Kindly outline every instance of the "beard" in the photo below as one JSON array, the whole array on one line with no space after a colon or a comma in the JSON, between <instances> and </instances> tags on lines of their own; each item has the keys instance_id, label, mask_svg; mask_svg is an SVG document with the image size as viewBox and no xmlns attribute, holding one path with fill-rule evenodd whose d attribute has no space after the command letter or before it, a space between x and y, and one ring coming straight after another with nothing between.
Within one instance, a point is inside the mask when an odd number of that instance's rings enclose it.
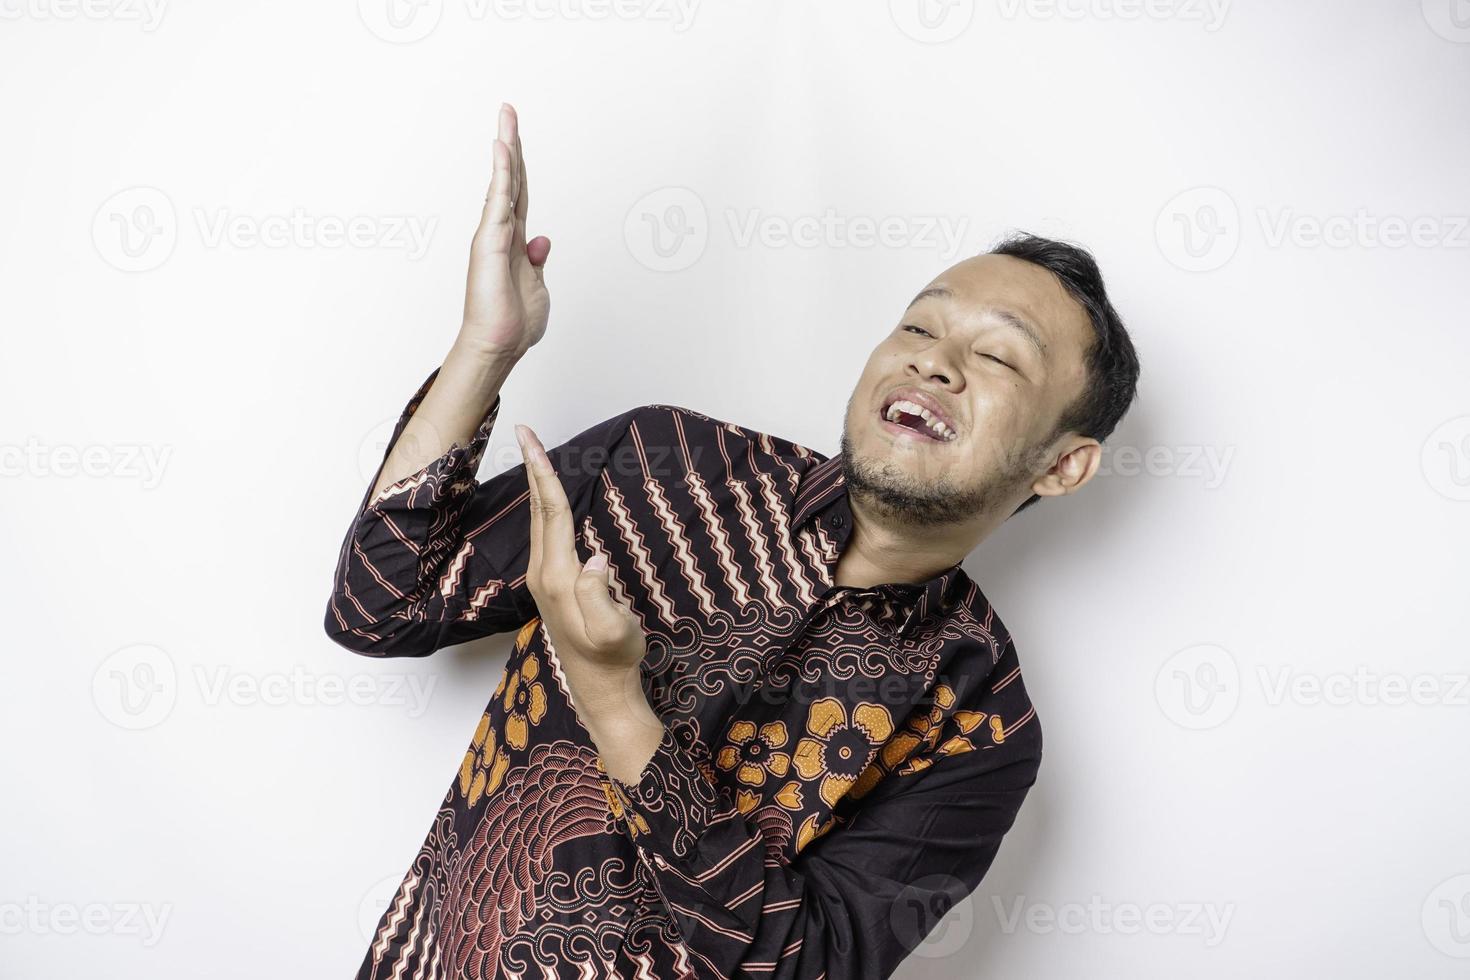
<instances>
[{"instance_id":1,"label":"beard","mask_svg":"<svg viewBox=\"0 0 1470 980\"><path fill-rule=\"evenodd\" d=\"M1005 507L1018 490L1031 482L1046 456L1051 439L1029 446L1019 454L1007 454L1003 459L1001 472L989 475L975 485L961 486L944 474L933 480L918 480L891 462L859 458L854 451L844 422L840 448L841 465L849 494L860 498L886 519L902 525L932 527L959 524Z\"/></svg>"}]
</instances>

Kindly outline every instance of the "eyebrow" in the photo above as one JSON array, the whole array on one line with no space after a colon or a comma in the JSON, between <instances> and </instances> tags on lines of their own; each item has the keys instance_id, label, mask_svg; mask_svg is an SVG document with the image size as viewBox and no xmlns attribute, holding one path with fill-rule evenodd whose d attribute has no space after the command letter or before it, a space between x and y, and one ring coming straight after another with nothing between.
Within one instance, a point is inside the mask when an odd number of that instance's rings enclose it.
<instances>
[{"instance_id":1,"label":"eyebrow","mask_svg":"<svg viewBox=\"0 0 1470 980\"><path fill-rule=\"evenodd\" d=\"M1001 308L987 308L986 312L994 316L1010 327L1020 332L1045 360L1047 354L1047 347L1029 321L1012 311ZM922 300L931 298L946 299L954 297L952 291L942 286L926 288L916 295L906 310L910 309Z\"/></svg>"}]
</instances>

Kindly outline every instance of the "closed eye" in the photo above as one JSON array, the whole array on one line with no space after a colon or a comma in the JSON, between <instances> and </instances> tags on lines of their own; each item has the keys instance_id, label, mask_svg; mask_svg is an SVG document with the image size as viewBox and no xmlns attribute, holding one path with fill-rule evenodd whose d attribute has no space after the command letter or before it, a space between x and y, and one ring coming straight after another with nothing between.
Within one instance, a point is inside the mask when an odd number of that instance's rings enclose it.
<instances>
[{"instance_id":1,"label":"closed eye","mask_svg":"<svg viewBox=\"0 0 1470 980\"><path fill-rule=\"evenodd\" d=\"M978 352L983 357L987 358L1020 375L1021 373L1015 366L992 354L982 352ZM913 324L905 324L900 328L906 332L910 332L927 337L933 337L933 335L923 328Z\"/></svg>"}]
</instances>

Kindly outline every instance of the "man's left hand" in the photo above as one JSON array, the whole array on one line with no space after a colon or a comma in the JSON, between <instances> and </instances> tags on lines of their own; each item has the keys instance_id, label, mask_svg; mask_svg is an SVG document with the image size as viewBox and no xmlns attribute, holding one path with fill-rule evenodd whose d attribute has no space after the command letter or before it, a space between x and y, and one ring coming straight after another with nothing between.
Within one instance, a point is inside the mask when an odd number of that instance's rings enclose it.
<instances>
[{"instance_id":1,"label":"man's left hand","mask_svg":"<svg viewBox=\"0 0 1470 980\"><path fill-rule=\"evenodd\" d=\"M592 735L610 775L634 784L663 737L664 725L652 709L642 688L639 666L646 651L644 632L636 613L610 595L606 557L595 554L585 565L576 557L574 517L564 489L537 435L527 426L515 426L525 464L530 495L530 550L526 580L571 690L575 710Z\"/></svg>"}]
</instances>

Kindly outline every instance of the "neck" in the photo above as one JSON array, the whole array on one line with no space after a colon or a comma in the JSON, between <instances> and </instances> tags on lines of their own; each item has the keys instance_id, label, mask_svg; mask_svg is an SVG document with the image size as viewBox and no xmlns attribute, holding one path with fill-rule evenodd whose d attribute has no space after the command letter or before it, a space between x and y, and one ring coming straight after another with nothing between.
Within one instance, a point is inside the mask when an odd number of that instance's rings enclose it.
<instances>
[{"instance_id":1,"label":"neck","mask_svg":"<svg viewBox=\"0 0 1470 980\"><path fill-rule=\"evenodd\" d=\"M920 584L964 559L984 536L984 528L975 523L929 527L902 524L876 512L868 503L855 495L848 496L854 526L836 566L835 584L865 589L879 584L898 583Z\"/></svg>"}]
</instances>

